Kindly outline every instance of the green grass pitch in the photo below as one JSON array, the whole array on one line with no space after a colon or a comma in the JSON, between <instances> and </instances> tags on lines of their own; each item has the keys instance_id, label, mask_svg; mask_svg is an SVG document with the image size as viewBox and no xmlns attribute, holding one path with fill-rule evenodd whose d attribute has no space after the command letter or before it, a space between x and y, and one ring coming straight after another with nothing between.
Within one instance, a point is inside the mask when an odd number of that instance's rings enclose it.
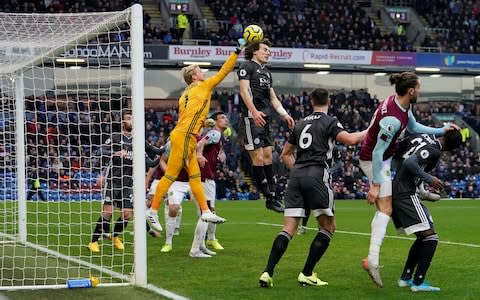
<instances>
[{"instance_id":1,"label":"green grass pitch","mask_svg":"<svg viewBox=\"0 0 480 300\"><path fill-rule=\"evenodd\" d=\"M328 250L315 269L321 279L329 282L329 286L316 288L299 286L296 279L303 266L311 242L316 232L316 222L311 218L307 234L300 236L295 236L275 271L273 289L262 289L258 287L258 279L264 268L273 240L281 228L283 216L265 209L262 201L219 201L216 206L219 214L227 219L227 223L217 226L217 237L226 250L216 252L218 256L208 259L192 259L188 255L196 222L195 207L192 203L185 203L180 236L174 237L172 253L159 253L165 238L155 239L148 237L148 277L149 283L191 299L426 299L479 299L480 295L480 224L479 219L480 201L445 200L435 203L426 203L433 216L440 241L433 263L427 275L427 280L443 290L437 294L415 294L404 288L397 288L396 281L399 277L413 237L397 236L391 223L381 253L383 289L377 288L360 266L361 259L367 255L369 241L370 223L375 209L364 201L336 201L337 230ZM69 229L67 223L87 220L96 221L101 203L77 203L69 206L64 203L29 203L29 209L50 212L66 210L82 212L78 214L59 215L57 221L63 226L56 226L54 214L36 214L40 222L50 218L49 226L29 227L29 232L56 232L58 236L41 235L37 242L47 243L56 250L67 251L55 245L67 245L71 242L79 247L70 248L70 255L76 255L93 263L113 262L119 272L124 264L126 269L131 268L131 235L125 234L127 255L123 258L114 251L109 240L101 241L103 254L91 257L85 247L93 224L81 224ZM110 299L121 297L127 299L162 299L162 297L143 290L131 287L108 288L65 290L3 292L9 299L28 299L35 295L35 299ZM97 213L89 213L90 209ZM132 230L131 224L127 230Z\"/></svg>"}]
</instances>

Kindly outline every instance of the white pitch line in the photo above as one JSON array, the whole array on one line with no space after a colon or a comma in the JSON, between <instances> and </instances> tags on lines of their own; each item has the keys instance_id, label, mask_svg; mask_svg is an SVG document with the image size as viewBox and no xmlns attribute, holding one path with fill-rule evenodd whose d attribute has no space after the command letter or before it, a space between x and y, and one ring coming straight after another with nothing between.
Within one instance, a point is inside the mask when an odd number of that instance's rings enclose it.
<instances>
[{"instance_id":1,"label":"white pitch line","mask_svg":"<svg viewBox=\"0 0 480 300\"><path fill-rule=\"evenodd\" d=\"M61 253L39 245L29 242L25 242L24 246L32 248L45 253L51 256L55 256L70 262L84 266L90 269L94 269L102 273L107 274L115 278L128 282L131 278L129 276L116 272L108 268L97 265L72 256L65 255ZM163 296L169 299L178 300L187 300L190 299L180 295L173 292L156 286L152 284L148 284L144 288ZM0 237L10 238L8 239L14 240L14 236L0 232ZM61 288L59 287L67 288L67 284L61 285L54 286L51 288ZM108 286L100 284L99 286ZM125 285L121 283L117 285ZM9 288L15 288L13 287L6 287Z\"/></svg>"},{"instance_id":2,"label":"white pitch line","mask_svg":"<svg viewBox=\"0 0 480 300\"><path fill-rule=\"evenodd\" d=\"M477 244L465 243L446 241L440 240L439 243L450 245L464 246L465 247L480 248L480 245ZM340 233L354 235L366 236L370 236L370 233L355 232L347 231L336 230L335 233ZM415 240L415 238L400 236L394 236L386 235L385 237L402 240ZM278 227L282 227L284 225L278 224L260 222L255 223L261 225ZM314 228L306 227L307 230L318 230L318 228Z\"/></svg>"}]
</instances>

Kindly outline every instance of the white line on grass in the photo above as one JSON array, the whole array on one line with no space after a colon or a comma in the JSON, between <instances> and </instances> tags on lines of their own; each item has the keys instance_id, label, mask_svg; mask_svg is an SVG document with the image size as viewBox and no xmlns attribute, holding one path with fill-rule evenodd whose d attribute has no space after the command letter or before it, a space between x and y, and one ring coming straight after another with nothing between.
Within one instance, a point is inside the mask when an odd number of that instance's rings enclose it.
<instances>
[{"instance_id":1,"label":"white line on grass","mask_svg":"<svg viewBox=\"0 0 480 300\"><path fill-rule=\"evenodd\" d=\"M453 242L440 240L439 242L443 244L452 245L462 246L476 248L480 248L480 245L476 244L466 243ZM335 233L340 233L354 235L366 236L370 236L370 233L355 232L347 231L336 230ZM393 238L391 239L410 240L415 240L415 238L406 237L402 236L391 236L387 235L384 237ZM261 225L278 227L282 227L284 225L278 224L260 222L255 223ZM307 230L319 230L316 228L312 228L306 227Z\"/></svg>"},{"instance_id":2,"label":"white line on grass","mask_svg":"<svg viewBox=\"0 0 480 300\"><path fill-rule=\"evenodd\" d=\"M62 254L61 253L36 244L29 242L25 242L24 246L32 248L45 253L49 255L58 257L58 258L84 266L91 269L94 269L103 273L110 275L115 278L125 281L125 283L113 284L100 284L99 287L113 286L118 285L126 285L130 278L129 276L116 272L108 268L96 265L82 260L78 258ZM172 292L158 287L152 284L148 284L145 288L149 290L173 300L187 300L189 299L177 294ZM0 232L0 237L4 237L14 241L15 237L11 235ZM63 285L56 285L50 287L52 288L67 288L67 284ZM16 287L6 287L6 289L16 289Z\"/></svg>"},{"instance_id":3,"label":"white line on grass","mask_svg":"<svg viewBox=\"0 0 480 300\"><path fill-rule=\"evenodd\" d=\"M167 290L160 288L152 284L148 284L146 287L146 289L150 290L156 293L166 297L170 299L177 300L189 300L189 298L184 297Z\"/></svg>"}]
</instances>

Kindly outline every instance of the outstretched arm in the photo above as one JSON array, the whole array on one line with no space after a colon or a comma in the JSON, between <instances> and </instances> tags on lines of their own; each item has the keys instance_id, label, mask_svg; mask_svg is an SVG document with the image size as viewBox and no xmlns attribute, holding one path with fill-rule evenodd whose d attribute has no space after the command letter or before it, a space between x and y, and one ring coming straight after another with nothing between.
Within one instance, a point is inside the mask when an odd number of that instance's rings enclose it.
<instances>
[{"instance_id":1,"label":"outstretched arm","mask_svg":"<svg viewBox=\"0 0 480 300\"><path fill-rule=\"evenodd\" d=\"M409 110L408 115L409 118L407 128L409 132L416 133L422 133L429 134L437 136L442 136L450 129L448 128L454 127L449 123L447 123L444 127L440 128L436 128L423 125L422 124L417 122L411 110Z\"/></svg>"},{"instance_id":2,"label":"outstretched arm","mask_svg":"<svg viewBox=\"0 0 480 300\"><path fill-rule=\"evenodd\" d=\"M238 56L237 52L232 52L225 63L224 63L219 71L214 75L206 80L205 79L205 83L213 89L216 86L234 69Z\"/></svg>"},{"instance_id":3,"label":"outstretched arm","mask_svg":"<svg viewBox=\"0 0 480 300\"><path fill-rule=\"evenodd\" d=\"M355 145L361 143L364 139L366 135L367 131L368 130L363 130L365 131L350 133L346 131L341 131L343 132L338 133L335 139L340 142L347 145Z\"/></svg>"}]
</instances>

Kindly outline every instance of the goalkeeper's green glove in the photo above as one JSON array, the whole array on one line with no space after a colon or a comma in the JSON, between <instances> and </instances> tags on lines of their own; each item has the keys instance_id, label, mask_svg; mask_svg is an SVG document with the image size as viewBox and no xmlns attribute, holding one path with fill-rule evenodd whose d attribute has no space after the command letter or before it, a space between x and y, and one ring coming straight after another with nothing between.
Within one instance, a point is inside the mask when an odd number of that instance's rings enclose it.
<instances>
[{"instance_id":1,"label":"goalkeeper's green glove","mask_svg":"<svg viewBox=\"0 0 480 300\"><path fill-rule=\"evenodd\" d=\"M240 53L243 49L243 48L247 46L247 41L243 38L241 38L237 40L237 44L236 53L239 54L240 54Z\"/></svg>"}]
</instances>

